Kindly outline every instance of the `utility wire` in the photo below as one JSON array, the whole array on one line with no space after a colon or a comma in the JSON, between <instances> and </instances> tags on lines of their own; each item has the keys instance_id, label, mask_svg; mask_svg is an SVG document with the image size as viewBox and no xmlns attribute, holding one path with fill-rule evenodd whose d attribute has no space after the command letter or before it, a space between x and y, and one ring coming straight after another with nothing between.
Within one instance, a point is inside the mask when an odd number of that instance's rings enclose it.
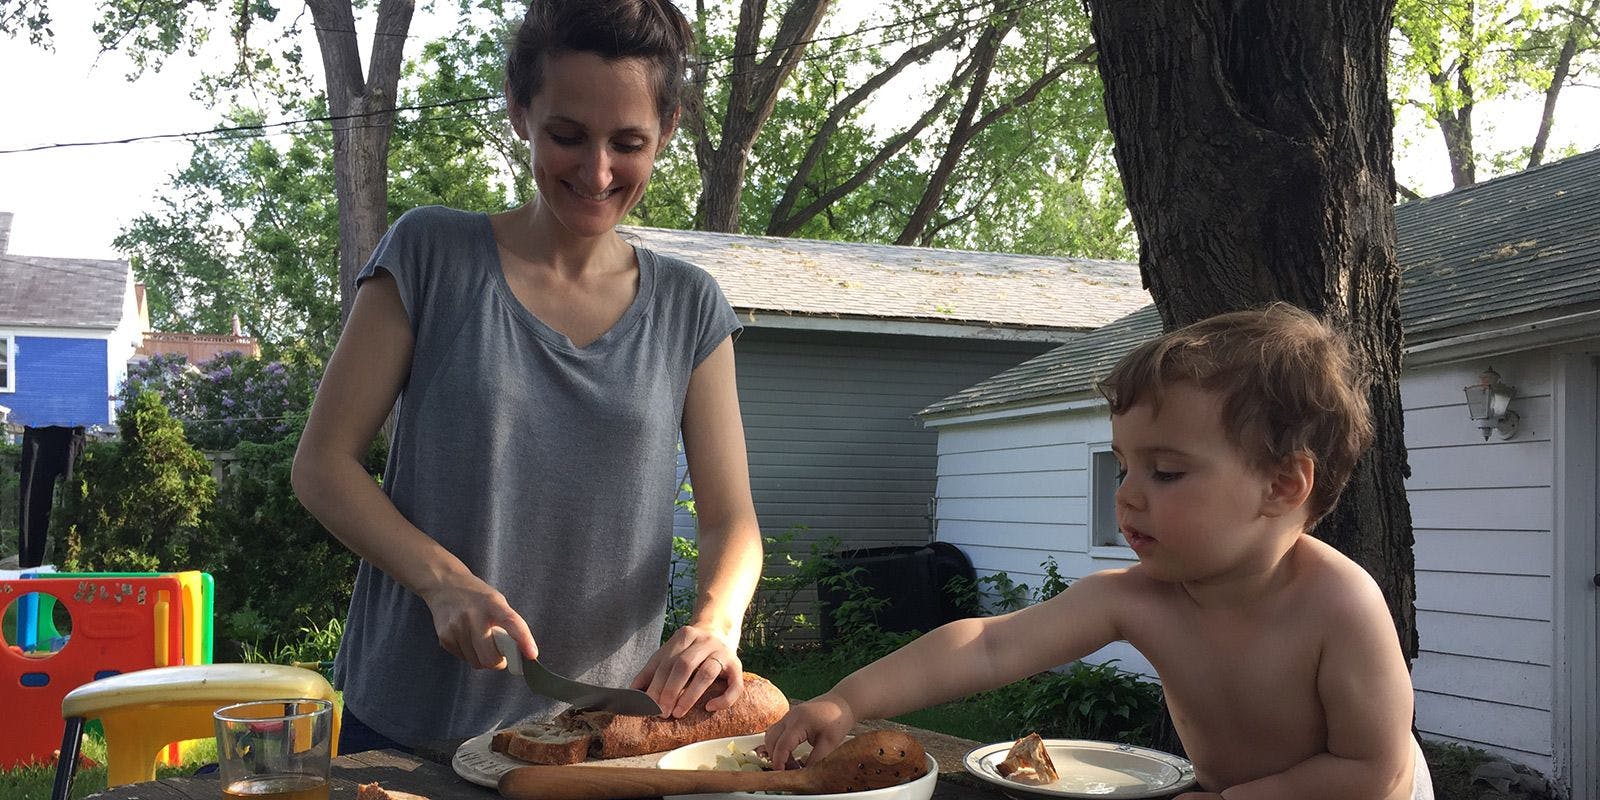
<instances>
[{"instance_id":1,"label":"utility wire","mask_svg":"<svg viewBox=\"0 0 1600 800\"><path fill-rule=\"evenodd\" d=\"M223 138L228 134L241 133L264 136L267 130L314 123L333 123L412 111L420 111L501 100L499 95L478 96L346 115L328 115L267 123L218 127L206 130L136 136L117 139L41 144L28 147L0 149L0 156L67 148L84 147L179 139L202 141ZM905 26L914 22L968 11L988 4L981 2L970 5L877 25L864 27L853 32L798 41L784 48L771 48L726 56L700 62L706 64L728 61L746 55L759 55L804 45L852 37L870 31ZM915 32L896 38L881 38L873 43L827 53L801 57L798 61L811 61L859 51L911 38ZM761 70L730 72L693 79L688 83L709 83L716 80L726 80ZM383 124L335 126L336 131L387 126ZM411 120L394 120L391 124L418 124L426 119ZM964 33L975 30L985 23L981 20L968 25ZM499 108L465 117L499 114ZM1025 3L1011 8L999 9L995 13L1004 13L1021 8Z\"/></svg>"}]
</instances>

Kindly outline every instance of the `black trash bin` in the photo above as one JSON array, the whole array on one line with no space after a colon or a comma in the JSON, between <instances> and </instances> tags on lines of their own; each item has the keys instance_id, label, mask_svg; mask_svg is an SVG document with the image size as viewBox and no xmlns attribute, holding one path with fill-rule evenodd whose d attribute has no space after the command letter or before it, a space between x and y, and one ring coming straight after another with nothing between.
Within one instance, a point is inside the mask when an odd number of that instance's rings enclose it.
<instances>
[{"instance_id":1,"label":"black trash bin","mask_svg":"<svg viewBox=\"0 0 1600 800\"><path fill-rule=\"evenodd\" d=\"M877 613L875 620L880 629L886 632L929 631L943 624L969 615L945 587L953 578L960 577L971 583L975 578L973 566L963 551L948 543L936 542L927 545L876 547L837 552L833 558L841 571L861 568L856 580L875 595L891 602ZM849 597L846 592L835 586L819 585L820 635L823 643L827 644L838 638L833 611Z\"/></svg>"}]
</instances>

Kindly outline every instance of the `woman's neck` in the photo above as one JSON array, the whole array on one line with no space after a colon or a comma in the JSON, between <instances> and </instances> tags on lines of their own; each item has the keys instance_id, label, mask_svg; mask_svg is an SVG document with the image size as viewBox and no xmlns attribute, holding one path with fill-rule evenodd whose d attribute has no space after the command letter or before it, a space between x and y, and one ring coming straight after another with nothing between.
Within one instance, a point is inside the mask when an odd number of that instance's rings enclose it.
<instances>
[{"instance_id":1,"label":"woman's neck","mask_svg":"<svg viewBox=\"0 0 1600 800\"><path fill-rule=\"evenodd\" d=\"M536 198L509 213L507 230L511 235L499 244L521 259L548 266L563 274L575 277L616 263L628 248L614 229L593 237L578 236L564 226Z\"/></svg>"}]
</instances>

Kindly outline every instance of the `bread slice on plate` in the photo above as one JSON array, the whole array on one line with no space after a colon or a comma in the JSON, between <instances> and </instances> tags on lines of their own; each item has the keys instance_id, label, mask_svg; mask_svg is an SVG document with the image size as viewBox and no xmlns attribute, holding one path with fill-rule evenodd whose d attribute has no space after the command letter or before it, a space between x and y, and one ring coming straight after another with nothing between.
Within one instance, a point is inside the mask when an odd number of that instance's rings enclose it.
<instances>
[{"instance_id":1,"label":"bread slice on plate","mask_svg":"<svg viewBox=\"0 0 1600 800\"><path fill-rule=\"evenodd\" d=\"M496 733L491 740L490 746L492 750L529 763L547 765L563 765L579 763L587 758L595 736L594 730L583 727L577 727L551 722L541 723L529 723Z\"/></svg>"},{"instance_id":2,"label":"bread slice on plate","mask_svg":"<svg viewBox=\"0 0 1600 800\"><path fill-rule=\"evenodd\" d=\"M1012 746L1004 760L996 764L996 772L1006 779L1030 785L1043 785L1056 782L1059 777L1042 739L1036 731L1020 739Z\"/></svg>"}]
</instances>

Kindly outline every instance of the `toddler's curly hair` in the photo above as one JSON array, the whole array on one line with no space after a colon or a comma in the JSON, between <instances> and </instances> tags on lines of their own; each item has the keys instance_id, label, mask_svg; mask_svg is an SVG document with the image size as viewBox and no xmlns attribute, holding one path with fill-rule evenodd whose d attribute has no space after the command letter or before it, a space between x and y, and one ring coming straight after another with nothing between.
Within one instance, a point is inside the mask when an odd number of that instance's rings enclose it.
<instances>
[{"instance_id":1,"label":"toddler's curly hair","mask_svg":"<svg viewBox=\"0 0 1600 800\"><path fill-rule=\"evenodd\" d=\"M1229 439L1244 452L1250 465L1268 473L1296 453L1308 454L1315 466L1314 484L1308 502L1308 529L1333 508L1358 460L1373 442L1374 432L1367 397L1371 379L1359 366L1344 335L1309 312L1281 301L1259 309L1225 313L1189 325L1142 344L1123 358L1097 386L1116 416L1143 402L1150 402L1158 414L1166 385L1185 382L1220 396L1222 424Z\"/></svg>"}]
</instances>

